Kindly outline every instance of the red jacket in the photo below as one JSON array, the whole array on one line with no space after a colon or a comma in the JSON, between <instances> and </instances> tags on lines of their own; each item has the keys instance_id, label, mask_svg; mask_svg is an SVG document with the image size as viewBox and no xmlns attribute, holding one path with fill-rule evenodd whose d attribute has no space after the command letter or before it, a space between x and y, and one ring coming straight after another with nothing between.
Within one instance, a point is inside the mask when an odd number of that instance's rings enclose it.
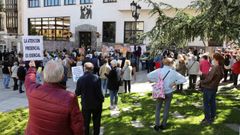
<instances>
[{"instance_id":1,"label":"red jacket","mask_svg":"<svg viewBox=\"0 0 240 135\"><path fill-rule=\"evenodd\" d=\"M36 68L30 68L27 73L25 83L26 92L29 104L29 118L26 130L25 131L25 135L84 135L83 128L83 118L79 108L77 97L71 92L67 91L61 86L57 84L51 84L45 83L42 85L35 83L36 73Z\"/></svg>"},{"instance_id":2,"label":"red jacket","mask_svg":"<svg viewBox=\"0 0 240 135\"><path fill-rule=\"evenodd\" d=\"M237 61L237 62L233 64L232 69L233 73L238 74L240 74L240 61Z\"/></svg>"}]
</instances>

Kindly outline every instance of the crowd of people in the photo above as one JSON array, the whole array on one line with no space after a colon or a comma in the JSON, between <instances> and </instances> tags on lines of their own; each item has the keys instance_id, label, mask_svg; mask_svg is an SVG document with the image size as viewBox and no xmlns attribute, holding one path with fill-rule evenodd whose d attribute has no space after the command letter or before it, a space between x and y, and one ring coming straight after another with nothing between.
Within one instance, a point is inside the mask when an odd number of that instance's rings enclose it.
<instances>
[{"instance_id":1,"label":"crowd of people","mask_svg":"<svg viewBox=\"0 0 240 135\"><path fill-rule=\"evenodd\" d=\"M160 99L156 101L155 125L154 130L166 129L169 110L176 86L176 92L183 92L184 88L183 84L187 81L186 77L187 75L189 80L188 89L194 90L197 89L203 91L203 98L205 119L201 122L204 124L211 124L214 120L216 116L216 107L215 98L219 83L224 78L223 82L233 81L234 88L238 86L238 76L240 73L240 51L237 47L231 50L217 50L212 54L200 53L196 50L190 49L188 53L166 50L161 52L155 58L147 57L144 61L139 53L129 53L124 55L117 51L113 53L102 53L94 51L88 51L84 53L79 50L74 49L70 52L65 49L61 51L50 52L44 51L44 57L42 61L38 61L24 62L21 54L10 53L4 57L3 65L2 69L3 73L3 85L5 89L9 89L9 83L11 76L14 83L13 90L19 90L20 94L24 92L22 88L23 82L25 85L26 93L29 103L29 119L26 134L36 134L39 132L49 134L56 134L60 135L73 134L89 134L89 128L91 117L93 121L94 135L98 135L100 132L102 105L106 96L110 94L110 109L118 110L118 97L119 87L123 86L125 93L131 92L131 86L132 80L136 79L136 74L139 61L145 64L143 69L147 69L149 73L147 76L150 82L157 82L159 79L159 75L164 76L164 83L165 99ZM68 79L72 77L71 66L82 66L84 70L84 75L77 80L75 94L65 90ZM163 118L160 125L160 113L163 103L165 104ZM80 111L77 99L77 95L81 97L82 114ZM55 121L50 124L49 121Z\"/></svg>"}]
</instances>

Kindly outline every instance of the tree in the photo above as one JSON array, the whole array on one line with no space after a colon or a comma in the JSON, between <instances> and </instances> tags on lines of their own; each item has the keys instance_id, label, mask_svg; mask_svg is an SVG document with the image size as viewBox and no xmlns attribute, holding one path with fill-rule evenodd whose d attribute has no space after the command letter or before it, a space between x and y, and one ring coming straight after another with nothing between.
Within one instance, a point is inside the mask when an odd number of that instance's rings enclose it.
<instances>
[{"instance_id":1,"label":"tree","mask_svg":"<svg viewBox=\"0 0 240 135\"><path fill-rule=\"evenodd\" d=\"M239 44L240 42L240 0L198 0L194 1L188 6L182 10L174 8L170 5L161 2L157 3L150 0L144 0L150 4L153 8L150 13L152 16L157 14L156 24L151 31L145 33L143 37L149 39L152 50L156 50L162 48L171 48L171 45L175 44L178 47L182 47L186 45L190 41L192 41L199 37L203 41L204 45L206 41L212 40L218 43L220 43L232 41ZM176 15L173 17L168 17L163 11L167 9L171 9L176 11ZM196 16L189 14L185 13L185 9L191 9L198 13Z\"/></svg>"}]
</instances>

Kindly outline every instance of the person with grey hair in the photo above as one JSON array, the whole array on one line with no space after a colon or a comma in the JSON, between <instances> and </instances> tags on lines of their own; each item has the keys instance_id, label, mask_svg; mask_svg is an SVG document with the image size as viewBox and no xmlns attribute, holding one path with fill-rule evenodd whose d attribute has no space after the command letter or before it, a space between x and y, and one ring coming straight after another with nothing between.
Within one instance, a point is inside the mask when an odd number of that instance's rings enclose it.
<instances>
[{"instance_id":1,"label":"person with grey hair","mask_svg":"<svg viewBox=\"0 0 240 135\"><path fill-rule=\"evenodd\" d=\"M83 76L78 79L76 87L75 93L77 96L81 96L81 102L84 120L85 134L85 135L89 135L89 131L91 118L93 119L94 135L99 135L100 131L101 122L102 104L104 100L104 97L101 90L101 79L95 74L93 74L94 66L91 62L86 62L84 65L84 70L85 72Z\"/></svg>"},{"instance_id":2,"label":"person with grey hair","mask_svg":"<svg viewBox=\"0 0 240 135\"><path fill-rule=\"evenodd\" d=\"M118 74L117 67L117 61L115 60L113 60L109 63L111 63L112 68L110 72L108 73L110 74L105 74L105 75L108 79L108 88L110 92L110 109L117 109L118 97L118 93L120 81L120 75Z\"/></svg>"},{"instance_id":3,"label":"person with grey hair","mask_svg":"<svg viewBox=\"0 0 240 135\"><path fill-rule=\"evenodd\" d=\"M25 135L39 134L60 135L83 135L84 133L83 122L83 118L79 108L78 100L76 95L70 91L66 91L66 87L60 84L63 78L64 74L64 69L62 64L56 61L50 60L52 61L47 62L44 69L43 74L43 79L44 81L43 85L36 83L36 66L34 61L29 62L29 69L26 76L25 82L26 94L28 99L29 105L29 118L26 130L25 131Z\"/></svg>"},{"instance_id":4,"label":"person with grey hair","mask_svg":"<svg viewBox=\"0 0 240 135\"><path fill-rule=\"evenodd\" d=\"M199 62L198 62L196 57L194 55L190 55L188 64L187 64L189 79L189 85L188 89L193 90L195 89L197 78L198 75L200 70L199 68L200 68Z\"/></svg>"},{"instance_id":5,"label":"person with grey hair","mask_svg":"<svg viewBox=\"0 0 240 135\"><path fill-rule=\"evenodd\" d=\"M14 62L14 66L12 66L11 70L12 74L11 77L13 78L14 84L13 90L16 91L14 90L18 90L18 78L17 73L19 66L18 67L18 62Z\"/></svg>"}]
</instances>

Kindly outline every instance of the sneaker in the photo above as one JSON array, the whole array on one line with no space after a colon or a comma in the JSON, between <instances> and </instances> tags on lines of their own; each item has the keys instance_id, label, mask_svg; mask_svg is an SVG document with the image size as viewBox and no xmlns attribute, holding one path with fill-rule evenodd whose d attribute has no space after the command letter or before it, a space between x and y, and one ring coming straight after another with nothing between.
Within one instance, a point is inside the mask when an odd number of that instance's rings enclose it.
<instances>
[{"instance_id":1,"label":"sneaker","mask_svg":"<svg viewBox=\"0 0 240 135\"><path fill-rule=\"evenodd\" d=\"M110 106L110 110L113 110L114 108L114 106Z\"/></svg>"},{"instance_id":2,"label":"sneaker","mask_svg":"<svg viewBox=\"0 0 240 135\"><path fill-rule=\"evenodd\" d=\"M155 131L159 131L160 130L160 126L155 125L154 128Z\"/></svg>"},{"instance_id":3,"label":"sneaker","mask_svg":"<svg viewBox=\"0 0 240 135\"><path fill-rule=\"evenodd\" d=\"M211 122L205 119L204 118L201 122L201 125L205 125L206 126L211 124Z\"/></svg>"},{"instance_id":4,"label":"sneaker","mask_svg":"<svg viewBox=\"0 0 240 135\"><path fill-rule=\"evenodd\" d=\"M21 91L19 92L20 94L25 92L26 91Z\"/></svg>"},{"instance_id":5,"label":"sneaker","mask_svg":"<svg viewBox=\"0 0 240 135\"><path fill-rule=\"evenodd\" d=\"M166 126L161 125L158 127L162 130L165 130L166 128Z\"/></svg>"},{"instance_id":6,"label":"sneaker","mask_svg":"<svg viewBox=\"0 0 240 135\"><path fill-rule=\"evenodd\" d=\"M5 89L10 89L10 87L5 87Z\"/></svg>"}]
</instances>

